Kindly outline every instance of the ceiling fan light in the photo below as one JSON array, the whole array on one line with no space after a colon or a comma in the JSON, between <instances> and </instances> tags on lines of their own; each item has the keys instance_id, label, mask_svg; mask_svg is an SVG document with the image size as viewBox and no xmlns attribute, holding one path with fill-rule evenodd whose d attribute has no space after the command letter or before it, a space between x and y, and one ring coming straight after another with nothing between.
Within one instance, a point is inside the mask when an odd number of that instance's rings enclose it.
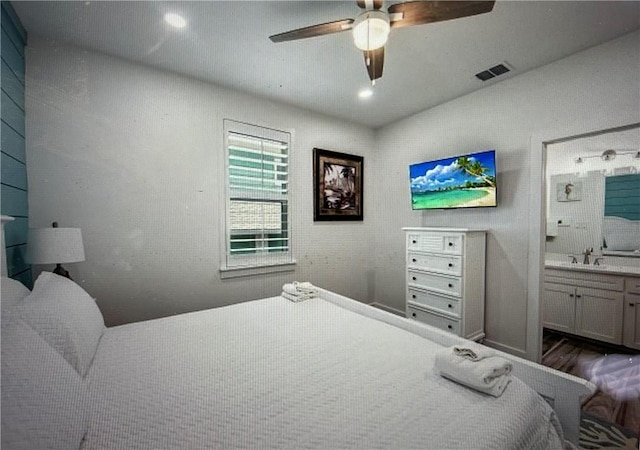
<instances>
[{"instance_id":1,"label":"ceiling fan light","mask_svg":"<svg viewBox=\"0 0 640 450\"><path fill-rule=\"evenodd\" d=\"M388 14L377 10L365 12L358 17L354 23L353 28L353 37L355 46L361 50L366 51L375 50L382 47L386 44L390 30L390 24Z\"/></svg>"},{"instance_id":2,"label":"ceiling fan light","mask_svg":"<svg viewBox=\"0 0 640 450\"><path fill-rule=\"evenodd\" d=\"M360 99L367 99L373 96L373 91L369 88L365 89L363 89L359 91L358 95Z\"/></svg>"},{"instance_id":3,"label":"ceiling fan light","mask_svg":"<svg viewBox=\"0 0 640 450\"><path fill-rule=\"evenodd\" d=\"M167 13L164 17L165 22L166 22L173 27L178 28L184 28L186 25L186 21L183 17L178 14L172 13Z\"/></svg>"}]
</instances>

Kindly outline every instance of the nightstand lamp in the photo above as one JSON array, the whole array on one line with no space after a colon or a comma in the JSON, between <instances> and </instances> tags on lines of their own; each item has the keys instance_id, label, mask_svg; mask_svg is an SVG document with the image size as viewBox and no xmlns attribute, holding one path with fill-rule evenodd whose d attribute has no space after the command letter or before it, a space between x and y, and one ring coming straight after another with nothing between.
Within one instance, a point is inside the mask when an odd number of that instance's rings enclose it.
<instances>
[{"instance_id":1,"label":"nightstand lamp","mask_svg":"<svg viewBox=\"0 0 640 450\"><path fill-rule=\"evenodd\" d=\"M63 263L68 263L84 261L85 257L81 232L81 228L59 228L57 222L53 222L52 227L48 228L34 228L28 230L27 243L26 262L33 264L57 264L52 273L72 279L70 275L61 265Z\"/></svg>"}]
</instances>

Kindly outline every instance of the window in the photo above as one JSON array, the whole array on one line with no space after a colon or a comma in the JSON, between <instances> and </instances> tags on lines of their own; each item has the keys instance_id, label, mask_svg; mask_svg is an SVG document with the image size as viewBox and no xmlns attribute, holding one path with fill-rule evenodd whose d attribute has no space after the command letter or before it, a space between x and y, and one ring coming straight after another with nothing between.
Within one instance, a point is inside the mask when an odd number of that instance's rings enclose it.
<instances>
[{"instance_id":1,"label":"window","mask_svg":"<svg viewBox=\"0 0 640 450\"><path fill-rule=\"evenodd\" d=\"M268 267L274 270L286 270L286 266L293 263L290 244L289 185L289 164L290 134L284 132L228 120L224 120L224 126L226 157L226 260L222 271Z\"/></svg>"}]
</instances>

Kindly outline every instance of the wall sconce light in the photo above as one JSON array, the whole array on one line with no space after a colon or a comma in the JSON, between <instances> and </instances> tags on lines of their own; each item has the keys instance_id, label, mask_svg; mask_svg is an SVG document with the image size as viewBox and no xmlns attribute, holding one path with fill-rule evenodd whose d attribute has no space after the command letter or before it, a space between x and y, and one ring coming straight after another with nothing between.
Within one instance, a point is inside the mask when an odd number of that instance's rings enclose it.
<instances>
[{"instance_id":1,"label":"wall sconce light","mask_svg":"<svg viewBox=\"0 0 640 450\"><path fill-rule=\"evenodd\" d=\"M599 155L595 155L579 156L574 160L576 164L584 163L584 160L592 158L599 158L603 161L612 161L619 155L633 155L633 159L640 159L640 151L630 150L632 151L617 151L613 149L607 149Z\"/></svg>"},{"instance_id":2,"label":"wall sconce light","mask_svg":"<svg viewBox=\"0 0 640 450\"><path fill-rule=\"evenodd\" d=\"M604 161L611 161L615 159L617 154L617 152L616 151L612 149L607 149L609 150L606 150L602 153L601 158Z\"/></svg>"}]
</instances>

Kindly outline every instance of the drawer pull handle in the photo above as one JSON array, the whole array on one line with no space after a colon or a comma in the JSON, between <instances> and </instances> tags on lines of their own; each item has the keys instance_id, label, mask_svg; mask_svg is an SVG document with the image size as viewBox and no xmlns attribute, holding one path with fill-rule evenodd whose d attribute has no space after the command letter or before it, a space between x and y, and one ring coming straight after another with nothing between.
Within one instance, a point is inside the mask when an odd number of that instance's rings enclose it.
<instances>
[{"instance_id":1,"label":"drawer pull handle","mask_svg":"<svg viewBox=\"0 0 640 450\"><path fill-rule=\"evenodd\" d=\"M448 327L447 325L448 329L452 329L453 328L452 325L448 325Z\"/></svg>"},{"instance_id":2,"label":"drawer pull handle","mask_svg":"<svg viewBox=\"0 0 640 450\"><path fill-rule=\"evenodd\" d=\"M629 303L629 306L633 307L636 305L633 303Z\"/></svg>"},{"instance_id":3,"label":"drawer pull handle","mask_svg":"<svg viewBox=\"0 0 640 450\"><path fill-rule=\"evenodd\" d=\"M569 294L569 297L572 298L574 297L574 294Z\"/></svg>"},{"instance_id":4,"label":"drawer pull handle","mask_svg":"<svg viewBox=\"0 0 640 450\"><path fill-rule=\"evenodd\" d=\"M449 288L453 288L453 284L449 283L448 286Z\"/></svg>"},{"instance_id":5,"label":"drawer pull handle","mask_svg":"<svg viewBox=\"0 0 640 450\"><path fill-rule=\"evenodd\" d=\"M452 268L453 267L453 263L449 263L448 266L448 267Z\"/></svg>"},{"instance_id":6,"label":"drawer pull handle","mask_svg":"<svg viewBox=\"0 0 640 450\"><path fill-rule=\"evenodd\" d=\"M448 244L450 248L451 247L454 245L453 242L449 242Z\"/></svg>"},{"instance_id":7,"label":"drawer pull handle","mask_svg":"<svg viewBox=\"0 0 640 450\"><path fill-rule=\"evenodd\" d=\"M413 315L411 316L416 317L416 313L415 312L411 314Z\"/></svg>"},{"instance_id":8,"label":"drawer pull handle","mask_svg":"<svg viewBox=\"0 0 640 450\"><path fill-rule=\"evenodd\" d=\"M412 280L416 281L414 280L418 279L414 276L413 275Z\"/></svg>"},{"instance_id":9,"label":"drawer pull handle","mask_svg":"<svg viewBox=\"0 0 640 450\"><path fill-rule=\"evenodd\" d=\"M576 294L576 298L580 298L583 296L581 295Z\"/></svg>"},{"instance_id":10,"label":"drawer pull handle","mask_svg":"<svg viewBox=\"0 0 640 450\"><path fill-rule=\"evenodd\" d=\"M418 242L416 240L412 240L412 243L415 244Z\"/></svg>"},{"instance_id":11,"label":"drawer pull handle","mask_svg":"<svg viewBox=\"0 0 640 450\"><path fill-rule=\"evenodd\" d=\"M448 304L448 307L451 308L452 308L452 304Z\"/></svg>"},{"instance_id":12,"label":"drawer pull handle","mask_svg":"<svg viewBox=\"0 0 640 450\"><path fill-rule=\"evenodd\" d=\"M415 299L416 299L417 296L414 294L412 294L412 298Z\"/></svg>"},{"instance_id":13,"label":"drawer pull handle","mask_svg":"<svg viewBox=\"0 0 640 450\"><path fill-rule=\"evenodd\" d=\"M416 263L414 262L416 262L418 261L414 258L413 257L412 262Z\"/></svg>"}]
</instances>

